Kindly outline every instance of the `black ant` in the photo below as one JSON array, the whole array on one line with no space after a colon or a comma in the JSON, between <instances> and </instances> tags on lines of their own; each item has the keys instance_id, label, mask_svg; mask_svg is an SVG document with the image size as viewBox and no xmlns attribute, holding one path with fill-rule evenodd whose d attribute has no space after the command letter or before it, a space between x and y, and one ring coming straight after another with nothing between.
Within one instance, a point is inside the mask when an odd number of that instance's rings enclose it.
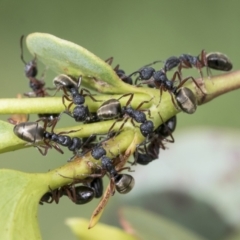
<instances>
[{"instance_id":1,"label":"black ant","mask_svg":"<svg viewBox=\"0 0 240 240\"><path fill-rule=\"evenodd\" d=\"M131 85L133 84L132 78L126 75L125 71L121 69L119 69L120 65L119 67L119 64L113 69L119 78L124 82ZM111 65L113 61L113 57L111 57L106 60L104 61L107 63L110 65Z\"/></svg>"},{"instance_id":2,"label":"black ant","mask_svg":"<svg viewBox=\"0 0 240 240\"><path fill-rule=\"evenodd\" d=\"M134 153L134 156L135 160L133 164L136 163L143 165L147 165L148 164L154 160L157 159L159 154L160 148L165 149L163 142L165 139L165 141L173 143L174 139L172 135L176 127L176 116L174 116L168 120L164 123L162 124L156 129L154 131L149 138L150 138L149 142L150 142L146 148L146 144L148 143L144 142L144 143L139 145ZM144 145L144 148L141 148L140 145ZM171 139L167 139L170 135Z\"/></svg>"},{"instance_id":3,"label":"black ant","mask_svg":"<svg viewBox=\"0 0 240 240\"><path fill-rule=\"evenodd\" d=\"M203 75L201 69L206 66L208 76L210 76L210 70L209 68L217 70L226 71L230 71L232 68L232 64L228 57L225 55L221 53L215 52L208 53L207 54L205 50L202 50L199 56L194 56L187 54L182 54L179 58L181 62L181 63L178 68L178 69L180 73L182 68L190 68L194 67L197 68L201 76L203 79Z\"/></svg>"},{"instance_id":4,"label":"black ant","mask_svg":"<svg viewBox=\"0 0 240 240\"><path fill-rule=\"evenodd\" d=\"M49 96L49 95L46 90L55 90L55 88L45 88L45 82L42 80L38 80L36 77L36 76L38 72L37 66L36 55L33 60L27 63L24 59L23 56L23 42L24 36L22 36L20 40L21 55L21 59L22 61L25 65L25 74L26 76L29 80L29 85L32 90L32 92L24 93L25 96L32 97L32 96L37 97L42 97ZM50 122L58 117L60 115L57 113L47 113L43 114L38 114L39 118L41 118L46 120L49 122Z\"/></svg>"},{"instance_id":5,"label":"black ant","mask_svg":"<svg viewBox=\"0 0 240 240\"><path fill-rule=\"evenodd\" d=\"M61 187L46 193L43 195L39 203L43 205L44 201L46 203L51 203L54 201L58 204L59 201L62 196L68 196L74 203L79 205L81 204L85 204L91 201L94 197L97 198L101 197L103 192L103 186L102 179L100 178L95 178L90 184L89 182L89 186L85 186L81 185L82 186L76 186L72 184Z\"/></svg>"},{"instance_id":6,"label":"black ant","mask_svg":"<svg viewBox=\"0 0 240 240\"><path fill-rule=\"evenodd\" d=\"M85 96L89 96L93 101L98 102L87 89L81 89L80 93L79 90L81 84L82 76L79 77L77 82L67 75L62 74L58 76L57 76L53 81L58 90L61 89L63 90L64 94L62 98L63 103L66 109L65 113L75 119L75 121L80 122L90 122L92 119L91 115L89 111L88 106L84 106L85 100ZM70 109L73 104L75 104L76 105L72 113L70 113ZM68 108L65 104L65 99L72 102L68 105ZM87 94L83 94L83 92L87 92Z\"/></svg>"},{"instance_id":7,"label":"black ant","mask_svg":"<svg viewBox=\"0 0 240 240\"><path fill-rule=\"evenodd\" d=\"M171 70L176 67L178 67L178 71L180 75L183 68L190 68L195 67L200 73L202 79L203 75L201 69L206 66L207 70L208 76L210 75L210 70L209 68L222 71L229 71L233 68L232 64L230 60L227 56L222 53L218 52L212 52L208 53L207 54L205 50L202 50L199 56L193 56L189 54L184 54L180 55L180 57L173 56L167 59L163 68L163 70L166 74L166 72ZM152 63L145 66L145 67L150 66L157 63L163 61L156 61Z\"/></svg>"},{"instance_id":8,"label":"black ant","mask_svg":"<svg viewBox=\"0 0 240 240\"><path fill-rule=\"evenodd\" d=\"M187 81L191 79L195 84L201 91L204 94L202 90L198 84L193 77L188 77L182 80L180 75L179 72L175 72L175 73L172 80L169 80L166 75L165 71L162 69L158 71L156 71L152 68L146 67L147 68L143 68L138 71L132 74L139 73L140 78L144 80L146 81L142 81L143 84L154 83L156 87L156 88L160 89L160 98L159 105L161 100L162 91L167 91L170 93L172 101L176 108L178 108L173 98L173 94L175 96L177 103L179 103L178 99L181 94L180 92L183 91L180 89L187 89L182 87L186 82ZM177 76L180 80L180 84L178 86L174 86L174 82L176 79ZM184 111L180 105L179 107ZM148 72L147 73L147 74L144 73ZM147 80L144 79L149 79Z\"/></svg>"},{"instance_id":9,"label":"black ant","mask_svg":"<svg viewBox=\"0 0 240 240\"><path fill-rule=\"evenodd\" d=\"M96 160L101 160L101 169L109 174L111 181L112 182L113 182L115 186L117 191L122 194L125 194L129 192L133 188L134 184L134 179L131 175L125 174L119 174L118 172L113 165L112 160L108 157L106 155L106 150L102 147L98 145L99 146L94 147L91 152L91 156ZM113 191L112 194L114 193Z\"/></svg>"},{"instance_id":10,"label":"black ant","mask_svg":"<svg viewBox=\"0 0 240 240\"><path fill-rule=\"evenodd\" d=\"M51 132L46 131L47 126L48 122L44 120L44 126L42 126L37 122L29 122L21 123L15 126L13 130L15 135L19 137L21 139L28 142L33 144L39 151L42 155L46 155L48 150L48 149L53 147L59 152L63 154L63 152L59 146L59 145L67 147L70 151L74 152L75 155L79 155L79 151L85 144L85 142L87 146L88 141L87 139L84 143L80 138L76 137L72 137L72 138L66 135L62 135L65 134L75 132L80 130L74 130L66 132L61 132L57 134L53 132L53 130L56 124L55 123L52 125L52 129ZM38 146L37 143L43 141L45 145L42 145ZM44 150L44 151L40 148L41 146Z\"/></svg>"},{"instance_id":11,"label":"black ant","mask_svg":"<svg viewBox=\"0 0 240 240\"><path fill-rule=\"evenodd\" d=\"M37 66L36 55L35 56L33 60L27 63L24 59L23 56L23 43L24 35L22 35L20 41L21 54L21 58L22 62L25 64L25 74L26 76L29 80L29 85L32 90L32 92L24 93L25 96L32 97L32 96L37 97L44 97L49 95L46 90L54 90L51 88L45 88L45 82L42 80L37 79L36 76L38 72Z\"/></svg>"}]
</instances>

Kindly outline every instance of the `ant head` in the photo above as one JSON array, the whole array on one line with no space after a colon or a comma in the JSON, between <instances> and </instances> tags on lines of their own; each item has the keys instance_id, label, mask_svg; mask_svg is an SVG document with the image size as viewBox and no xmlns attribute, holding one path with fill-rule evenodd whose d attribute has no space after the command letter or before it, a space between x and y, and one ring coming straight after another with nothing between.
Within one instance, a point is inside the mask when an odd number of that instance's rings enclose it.
<instances>
[{"instance_id":1,"label":"ant head","mask_svg":"<svg viewBox=\"0 0 240 240\"><path fill-rule=\"evenodd\" d=\"M36 54L33 60L28 63L24 60L23 55L23 43L24 35L22 35L20 41L21 55L21 59L22 61L25 65L25 73L26 77L36 77L38 71L37 70Z\"/></svg>"}]
</instances>

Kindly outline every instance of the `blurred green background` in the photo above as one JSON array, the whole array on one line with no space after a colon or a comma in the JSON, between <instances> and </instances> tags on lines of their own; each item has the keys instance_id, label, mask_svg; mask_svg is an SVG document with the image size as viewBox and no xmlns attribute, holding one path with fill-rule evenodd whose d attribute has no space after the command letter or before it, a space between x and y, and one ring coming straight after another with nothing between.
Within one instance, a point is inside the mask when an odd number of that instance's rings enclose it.
<instances>
[{"instance_id":1,"label":"blurred green background","mask_svg":"<svg viewBox=\"0 0 240 240\"><path fill-rule=\"evenodd\" d=\"M0 28L1 32L0 63L1 68L0 75L2 84L0 90L2 98L15 97L17 93L23 93L28 91L28 81L25 77L23 70L24 66L20 59L20 46L19 41L22 34L26 35L33 32L42 32L49 33L81 45L103 59L113 56L114 60L113 66L119 64L129 74L145 64L174 55L178 56L183 53L198 55L202 49L208 51L219 51L228 55L233 63L235 71L239 68L240 16L239 12L240 6L240 1L188 1L184 0L160 1L83 1L79 0L63 1L26 1L0 0ZM235 91L219 98L210 103L199 108L195 114L191 116L184 114L178 115L178 126L175 134L176 144L179 144L183 131L197 127L226 128L239 130L240 124L239 103L240 99L239 91ZM73 239L69 229L63 224L66 217L77 216L89 218L98 201L94 201L86 206L76 206L67 199L62 199L59 205L48 205L40 206L39 216L43 239ZM66 162L72 154L66 152L65 156L60 156L57 152L51 151L46 157L42 157L35 149L27 149L16 152L8 153L1 156L1 167L21 170L28 172L45 172ZM115 196L106 210L103 218L104 222L117 222L117 220L108 220L110 209L117 209L114 202L130 201L134 196L134 189L131 194L119 197ZM199 233L204 232L204 235L210 239L217 239L227 233L225 232L210 235L211 229L200 230ZM46 79L47 85L51 86L54 73L48 71ZM146 166L143 171L146 176L153 175L150 168ZM32 59L25 46L25 61ZM185 73L199 77L197 70L192 70ZM68 117L64 117L62 124L73 124ZM229 223L224 225L223 229L231 229ZM40 74L45 67L40 65ZM164 156L171 152L171 146L169 151L165 152ZM36 116L31 116L31 120L36 120ZM151 193L147 199L152 200ZM143 185L142 189L143 195L145 187ZM1 118L6 119L7 115ZM181 224L181 219L177 219ZM187 152L184 157L187 158Z\"/></svg>"}]
</instances>

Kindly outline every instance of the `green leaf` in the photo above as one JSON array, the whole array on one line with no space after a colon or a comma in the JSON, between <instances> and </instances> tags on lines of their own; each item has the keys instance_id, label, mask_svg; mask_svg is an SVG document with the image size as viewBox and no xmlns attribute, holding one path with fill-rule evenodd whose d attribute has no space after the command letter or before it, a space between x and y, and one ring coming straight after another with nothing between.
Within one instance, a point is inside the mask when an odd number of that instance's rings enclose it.
<instances>
[{"instance_id":1,"label":"green leaf","mask_svg":"<svg viewBox=\"0 0 240 240\"><path fill-rule=\"evenodd\" d=\"M0 224L0 238L5 240L10 239L12 240L17 239L30 239L32 240L41 239L37 218L37 212L38 202L41 196L47 191L47 183L45 186L43 183L45 179L42 174L29 174L11 170L2 169L0 172L0 186L1 184L0 193L0 207L1 211Z\"/></svg>"},{"instance_id":2,"label":"green leaf","mask_svg":"<svg viewBox=\"0 0 240 240\"><path fill-rule=\"evenodd\" d=\"M129 234L118 228L98 223L95 227L90 230L88 228L89 221L81 218L70 218L66 220L66 224L70 227L73 232L78 238L78 239L85 240L104 240L108 239L121 240L134 240L139 239Z\"/></svg>"},{"instance_id":3,"label":"green leaf","mask_svg":"<svg viewBox=\"0 0 240 240\"><path fill-rule=\"evenodd\" d=\"M163 217L139 208L133 208L127 207L129 208L123 208L120 213L120 218L122 225L127 225L134 229L140 238L146 240L150 240L148 239L155 240L204 240L204 238L198 236L189 230Z\"/></svg>"},{"instance_id":4,"label":"green leaf","mask_svg":"<svg viewBox=\"0 0 240 240\"><path fill-rule=\"evenodd\" d=\"M29 239L33 240L37 239L41 239L37 218L37 210L39 201L43 195L51 189L55 189L59 187L64 186L71 183L74 177L73 172L73 168L80 179L79 174L82 174L82 178L86 178L90 173L90 169L88 165L89 161L86 159L80 159L70 162L63 166L43 174L38 173L30 174L12 170L0 169L0 186L1 184L0 193L0 207L1 211L0 218L0 239Z\"/></svg>"},{"instance_id":5,"label":"green leaf","mask_svg":"<svg viewBox=\"0 0 240 240\"><path fill-rule=\"evenodd\" d=\"M61 74L62 73L73 76L73 77L77 78L81 75L83 78L82 84L87 87L96 90L103 92L118 93L125 93L130 91L129 88L135 89L136 88L122 82L117 76L110 65L105 62L86 49L78 45L68 41L61 39L49 34L43 33L33 33L28 36L26 40L28 48L32 54L57 73ZM142 90L138 91L142 93Z\"/></svg>"}]
</instances>

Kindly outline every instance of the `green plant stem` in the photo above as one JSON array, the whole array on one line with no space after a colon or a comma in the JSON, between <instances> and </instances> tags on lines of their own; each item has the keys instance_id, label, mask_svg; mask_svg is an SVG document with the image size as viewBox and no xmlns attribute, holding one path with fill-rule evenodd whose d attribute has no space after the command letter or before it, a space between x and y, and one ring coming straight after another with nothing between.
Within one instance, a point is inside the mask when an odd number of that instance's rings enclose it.
<instances>
[{"instance_id":1,"label":"green plant stem","mask_svg":"<svg viewBox=\"0 0 240 240\"><path fill-rule=\"evenodd\" d=\"M63 106L61 97L46 97L44 98L24 98L20 99L16 98L12 98L0 99L0 114L7 114L24 113L28 114L39 113L57 113L61 112L65 110L64 106ZM189 81L185 86L191 89L195 94L198 100L198 104L201 105L206 103L221 95L226 93L240 88L240 71L236 71L212 77L211 79L205 78L203 82L206 93L205 97L200 93L195 84ZM155 104L158 104L159 98L159 90L147 88L140 88L143 93L134 93L134 97L131 103L132 108L136 108L142 101L149 100L149 95L157 98L154 100ZM98 100L105 101L111 98L117 99L123 95L121 94L114 94L102 95L93 96ZM88 105L91 111L95 111L103 102L96 102L92 101L89 97L86 97L86 105ZM128 97L120 99L122 105L126 104ZM143 109L147 109L153 104L149 103L150 104L144 104ZM180 111L173 110L174 106L173 106L166 111L171 111L176 113ZM200 78L196 80L201 85L202 81ZM163 104L162 105L162 103L158 106L160 111ZM165 95L162 95L162 102L164 101ZM135 91L139 88L135 87L133 88Z\"/></svg>"},{"instance_id":2,"label":"green plant stem","mask_svg":"<svg viewBox=\"0 0 240 240\"><path fill-rule=\"evenodd\" d=\"M154 123L155 128L161 124L163 119L165 121L180 112L180 110L175 108L170 95L167 91L162 93L160 105L159 103L160 99L160 91L156 89L151 89L143 87L139 88L135 87L135 89L140 89L145 92L145 94L139 93L134 93L134 97L130 105L135 108L143 101L148 101L142 107L142 109L148 109L152 115L148 118ZM197 79L198 84L201 85L203 90L207 94L203 95L192 81L188 81L185 86L186 86L192 90L197 98L199 106L223 94L236 89L240 88L240 71L236 71L229 73L210 78L212 79L206 78L202 81L202 79ZM64 109L61 98L57 97L52 98L35 98L13 99L0 99L0 114L15 113L47 113L51 112L53 113L62 112ZM81 124L77 126L58 129L53 130L57 133L77 130L79 131L69 134L72 137L87 137L94 133L101 134L107 133L115 120L111 120L89 124ZM1 153L22 148L31 146L14 135L11 129L10 131L12 136L5 137L4 141L1 142L1 147L0 151ZM130 118L124 126L124 129L131 129L135 131L138 137L136 143L137 144L144 140L139 130L139 124L132 125ZM96 111L103 102L95 102L87 96L86 98L86 103L89 107L91 111ZM94 97L99 100L105 101L112 98L117 99L123 95L114 95L99 95ZM12 126L12 125L5 123L6 127L2 129L2 137L5 132L8 133ZM117 131L123 123L120 121L115 124L113 130ZM128 101L129 97L125 97L120 100L123 106ZM159 116L160 113L162 120Z\"/></svg>"}]
</instances>

